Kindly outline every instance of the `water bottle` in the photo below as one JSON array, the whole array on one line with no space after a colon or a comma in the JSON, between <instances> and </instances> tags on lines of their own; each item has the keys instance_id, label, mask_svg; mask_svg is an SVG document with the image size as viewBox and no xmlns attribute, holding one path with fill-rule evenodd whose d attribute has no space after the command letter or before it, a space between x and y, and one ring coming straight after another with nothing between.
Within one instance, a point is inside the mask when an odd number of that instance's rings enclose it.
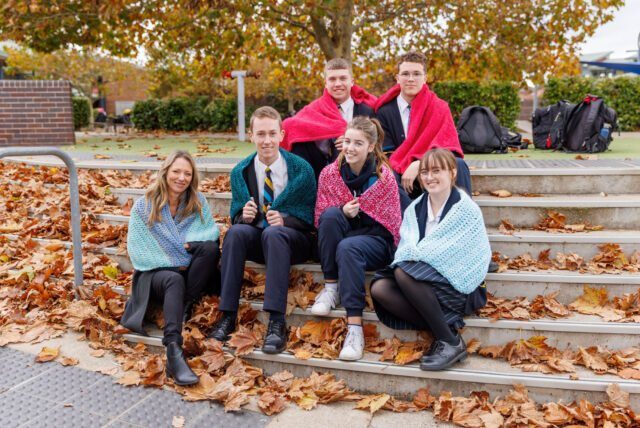
<instances>
[{"instance_id":1,"label":"water bottle","mask_svg":"<svg viewBox=\"0 0 640 428\"><path fill-rule=\"evenodd\" d=\"M609 138L610 130L608 126L606 125L602 127L600 131L600 134L604 139L608 139Z\"/></svg>"}]
</instances>

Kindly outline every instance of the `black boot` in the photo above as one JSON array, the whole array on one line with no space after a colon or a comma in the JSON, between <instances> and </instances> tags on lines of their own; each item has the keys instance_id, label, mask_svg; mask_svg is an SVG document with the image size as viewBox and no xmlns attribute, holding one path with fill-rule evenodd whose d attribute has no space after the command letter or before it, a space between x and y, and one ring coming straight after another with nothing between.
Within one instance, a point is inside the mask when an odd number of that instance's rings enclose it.
<instances>
[{"instance_id":1,"label":"black boot","mask_svg":"<svg viewBox=\"0 0 640 428\"><path fill-rule=\"evenodd\" d=\"M183 320L183 325L187 323L191 318L193 310L194 305L194 301L189 301L184 305Z\"/></svg>"},{"instance_id":2,"label":"black boot","mask_svg":"<svg viewBox=\"0 0 640 428\"><path fill-rule=\"evenodd\" d=\"M262 349L263 352L269 354L275 354L283 352L286 348L287 342L287 329L285 321L275 320L270 320L269 323L267 332L264 341Z\"/></svg>"},{"instance_id":3,"label":"black boot","mask_svg":"<svg viewBox=\"0 0 640 428\"><path fill-rule=\"evenodd\" d=\"M217 322L212 331L208 334L207 338L212 338L217 340L221 342L224 342L229 339L229 335L235 330L236 322L236 315L231 315L224 312L222 318Z\"/></svg>"},{"instance_id":4,"label":"black boot","mask_svg":"<svg viewBox=\"0 0 640 428\"><path fill-rule=\"evenodd\" d=\"M457 362L462 361L467 358L466 344L462 338L458 333L457 337L458 341L458 345L452 345L447 342L442 340L436 340L426 355L423 356L420 361L420 369L427 371L436 371L443 370L451 366Z\"/></svg>"},{"instance_id":5,"label":"black boot","mask_svg":"<svg viewBox=\"0 0 640 428\"><path fill-rule=\"evenodd\" d=\"M170 342L166 348L167 361L166 370L168 376L173 377L174 381L177 385L184 386L196 384L199 380L198 376L193 372L186 362L180 345L175 342Z\"/></svg>"},{"instance_id":6,"label":"black boot","mask_svg":"<svg viewBox=\"0 0 640 428\"><path fill-rule=\"evenodd\" d=\"M497 272L499 268L499 264L493 261L490 261L488 268L488 273L492 273Z\"/></svg>"}]
</instances>

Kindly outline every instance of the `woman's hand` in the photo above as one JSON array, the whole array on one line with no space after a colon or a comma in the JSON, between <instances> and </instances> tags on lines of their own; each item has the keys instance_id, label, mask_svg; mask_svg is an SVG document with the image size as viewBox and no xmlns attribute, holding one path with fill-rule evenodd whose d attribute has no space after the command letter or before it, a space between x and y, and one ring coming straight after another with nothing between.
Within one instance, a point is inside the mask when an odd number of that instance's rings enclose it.
<instances>
[{"instance_id":1,"label":"woman's hand","mask_svg":"<svg viewBox=\"0 0 640 428\"><path fill-rule=\"evenodd\" d=\"M242 219L244 223L252 223L254 220L257 214L258 210L258 208L256 204L253 200L253 198L247 202L243 208L242 215Z\"/></svg>"},{"instance_id":2,"label":"woman's hand","mask_svg":"<svg viewBox=\"0 0 640 428\"><path fill-rule=\"evenodd\" d=\"M345 216L349 218L353 218L357 216L359 212L360 208L360 206L359 202L357 198L354 198L354 199L348 202L343 206L342 210Z\"/></svg>"},{"instance_id":3,"label":"woman's hand","mask_svg":"<svg viewBox=\"0 0 640 428\"><path fill-rule=\"evenodd\" d=\"M284 226L284 220L281 214L277 211L273 210L269 210L268 212L267 210L266 217L267 221L270 226Z\"/></svg>"},{"instance_id":4,"label":"woman's hand","mask_svg":"<svg viewBox=\"0 0 640 428\"><path fill-rule=\"evenodd\" d=\"M334 143L335 148L339 151L341 152L343 147L344 136L339 136Z\"/></svg>"},{"instance_id":5,"label":"woman's hand","mask_svg":"<svg viewBox=\"0 0 640 428\"><path fill-rule=\"evenodd\" d=\"M419 159L410 164L403 174L401 180L401 184L407 193L411 193L413 190L413 186L415 181L418 176L419 172Z\"/></svg>"}]
</instances>

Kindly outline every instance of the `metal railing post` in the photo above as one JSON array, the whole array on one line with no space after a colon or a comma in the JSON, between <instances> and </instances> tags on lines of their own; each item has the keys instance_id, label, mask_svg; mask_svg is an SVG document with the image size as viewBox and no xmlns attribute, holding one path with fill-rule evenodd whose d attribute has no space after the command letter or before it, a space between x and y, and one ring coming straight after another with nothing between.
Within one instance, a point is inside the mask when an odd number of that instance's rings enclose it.
<instances>
[{"instance_id":1,"label":"metal railing post","mask_svg":"<svg viewBox=\"0 0 640 428\"><path fill-rule=\"evenodd\" d=\"M244 80L247 75L247 71L234 71L230 74L233 78L237 78L237 93L238 115L238 140L244 142L246 139L245 109L245 91Z\"/></svg>"},{"instance_id":2,"label":"metal railing post","mask_svg":"<svg viewBox=\"0 0 640 428\"><path fill-rule=\"evenodd\" d=\"M0 149L0 159L9 156L36 156L51 155L56 156L64 161L69 171L70 187L71 223L71 229L73 253L75 294L78 298L78 287L82 285L83 281L82 256L81 225L81 214L79 200L78 178L77 169L74 162L66 152L56 148L48 148L36 147L34 148L10 148Z\"/></svg>"}]
</instances>

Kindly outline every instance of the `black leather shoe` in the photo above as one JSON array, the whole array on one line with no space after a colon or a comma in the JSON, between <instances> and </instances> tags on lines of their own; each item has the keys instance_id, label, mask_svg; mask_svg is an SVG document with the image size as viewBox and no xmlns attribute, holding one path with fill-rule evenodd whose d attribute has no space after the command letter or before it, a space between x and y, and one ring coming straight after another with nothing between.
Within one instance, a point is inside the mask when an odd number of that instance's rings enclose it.
<instances>
[{"instance_id":1,"label":"black leather shoe","mask_svg":"<svg viewBox=\"0 0 640 428\"><path fill-rule=\"evenodd\" d=\"M451 366L457 362L462 361L467 358L466 344L460 335L458 335L459 343L455 346L440 340L436 341L430 349L428 353L421 358L420 363L420 369L427 371L437 371L445 369Z\"/></svg>"},{"instance_id":2,"label":"black leather shoe","mask_svg":"<svg viewBox=\"0 0 640 428\"><path fill-rule=\"evenodd\" d=\"M235 330L236 324L236 317L227 314L223 314L222 318L217 322L212 331L208 334L207 338L212 338L217 340L221 342L225 342L229 339L229 335Z\"/></svg>"},{"instance_id":3,"label":"black leather shoe","mask_svg":"<svg viewBox=\"0 0 640 428\"><path fill-rule=\"evenodd\" d=\"M499 264L493 261L492 260L489 264L488 268L488 272L491 273L497 272L499 268Z\"/></svg>"},{"instance_id":4,"label":"black leather shoe","mask_svg":"<svg viewBox=\"0 0 640 428\"><path fill-rule=\"evenodd\" d=\"M166 370L168 376L173 377L175 384L182 386L192 385L198 383L199 379L197 375L193 372L186 362L180 345L176 342L172 342L167 345L166 352L167 357Z\"/></svg>"},{"instance_id":5,"label":"black leather shoe","mask_svg":"<svg viewBox=\"0 0 640 428\"><path fill-rule=\"evenodd\" d=\"M183 318L183 325L187 323L191 318L194 305L194 302L190 301L192 302L187 302L184 307Z\"/></svg>"},{"instance_id":6,"label":"black leather shoe","mask_svg":"<svg viewBox=\"0 0 640 428\"><path fill-rule=\"evenodd\" d=\"M269 321L268 329L264 341L262 349L263 352L269 354L275 354L283 352L286 348L287 342L287 331L286 322L282 321Z\"/></svg>"}]
</instances>

